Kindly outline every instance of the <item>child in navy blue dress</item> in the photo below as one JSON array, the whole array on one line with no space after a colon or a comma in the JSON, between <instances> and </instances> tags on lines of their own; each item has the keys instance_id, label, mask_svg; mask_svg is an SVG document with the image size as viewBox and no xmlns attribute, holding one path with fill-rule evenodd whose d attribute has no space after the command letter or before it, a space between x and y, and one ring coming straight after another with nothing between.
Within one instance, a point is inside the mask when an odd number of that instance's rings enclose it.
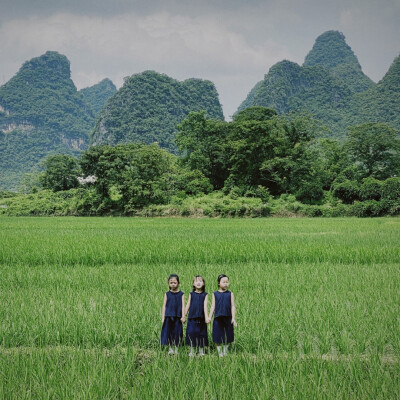
<instances>
[{"instance_id":1,"label":"child in navy blue dress","mask_svg":"<svg viewBox=\"0 0 400 400\"><path fill-rule=\"evenodd\" d=\"M185 311L185 316L189 310L189 313L186 332L186 345L190 346L190 351L189 356L194 356L196 347L199 349L199 356L204 356L204 347L208 345L208 338L207 325L206 321L208 320L208 295L205 291L205 281L202 276L196 275L193 281L193 290L189 295L189 296Z\"/></svg>"},{"instance_id":2,"label":"child in navy blue dress","mask_svg":"<svg viewBox=\"0 0 400 400\"><path fill-rule=\"evenodd\" d=\"M215 311L213 326L212 334L213 342L217 344L217 350L220 357L226 356L228 344L234 342L234 329L237 325L235 318L236 316L236 311L233 293L228 290L229 284L229 278L225 275L218 275L218 284L219 288L218 291L214 292L212 298L212 303L208 320L209 323Z\"/></svg>"},{"instance_id":3,"label":"child in navy blue dress","mask_svg":"<svg viewBox=\"0 0 400 400\"><path fill-rule=\"evenodd\" d=\"M164 294L164 301L162 309L162 321L161 344L169 346L168 354L178 354L178 346L182 343L183 335L183 328L182 323L185 322L184 293L179 290L179 279L178 275L172 274L168 277L168 282L170 290Z\"/></svg>"}]
</instances>

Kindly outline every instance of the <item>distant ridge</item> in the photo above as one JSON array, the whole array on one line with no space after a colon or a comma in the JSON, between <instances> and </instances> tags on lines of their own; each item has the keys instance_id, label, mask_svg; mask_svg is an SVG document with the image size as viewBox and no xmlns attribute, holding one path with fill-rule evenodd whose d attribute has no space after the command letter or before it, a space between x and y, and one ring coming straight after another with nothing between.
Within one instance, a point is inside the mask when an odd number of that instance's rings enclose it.
<instances>
[{"instance_id":1,"label":"distant ridge","mask_svg":"<svg viewBox=\"0 0 400 400\"><path fill-rule=\"evenodd\" d=\"M273 65L262 81L257 83L239 107L238 111L254 105L275 108L278 113L286 113L292 111L307 111L327 125L330 129L330 136L341 138L345 135L349 126L363 122L372 121L389 123L396 129L400 129L400 62L398 56L382 81L376 84L363 73L357 58L346 42L343 34L336 31L327 31L317 38L312 49L305 58L303 66L286 60Z\"/></svg>"},{"instance_id":2,"label":"distant ridge","mask_svg":"<svg viewBox=\"0 0 400 400\"><path fill-rule=\"evenodd\" d=\"M97 84L86 88L84 88L79 91L83 96L87 104L89 104L97 117L106 102L117 90L115 86L111 80L107 78L105 78Z\"/></svg>"}]
</instances>

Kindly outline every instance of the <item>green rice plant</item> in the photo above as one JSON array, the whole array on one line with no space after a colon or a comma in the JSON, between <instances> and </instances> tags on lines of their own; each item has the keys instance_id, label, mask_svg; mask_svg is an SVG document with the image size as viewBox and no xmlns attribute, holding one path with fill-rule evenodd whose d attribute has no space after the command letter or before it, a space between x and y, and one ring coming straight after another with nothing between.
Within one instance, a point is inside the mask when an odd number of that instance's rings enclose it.
<instances>
[{"instance_id":1,"label":"green rice plant","mask_svg":"<svg viewBox=\"0 0 400 400\"><path fill-rule=\"evenodd\" d=\"M32 398L99 398L118 399L175 398L208 398L223 399L264 398L395 399L400 397L400 337L399 320L400 290L399 218L358 219L270 219L88 218L22 218L1 217L0 225L0 398L11 399ZM216 276L222 272L228 275L236 298L238 326L235 331L235 342L228 357L219 360L211 340L207 356L201 359L190 359L183 347L178 357L169 357L159 344L163 293L168 290L167 278L170 273L179 273L182 291L189 293L193 276L199 274L205 276L207 292L217 291Z\"/></svg>"}]
</instances>

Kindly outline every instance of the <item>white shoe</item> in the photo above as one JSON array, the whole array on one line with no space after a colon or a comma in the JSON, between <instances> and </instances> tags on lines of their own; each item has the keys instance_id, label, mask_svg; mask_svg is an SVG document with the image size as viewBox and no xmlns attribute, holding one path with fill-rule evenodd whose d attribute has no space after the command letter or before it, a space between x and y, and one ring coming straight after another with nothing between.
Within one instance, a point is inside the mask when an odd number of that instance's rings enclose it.
<instances>
[{"instance_id":1,"label":"white shoe","mask_svg":"<svg viewBox=\"0 0 400 400\"><path fill-rule=\"evenodd\" d=\"M192 352L190 352L189 355L189 357L193 357L196 355Z\"/></svg>"}]
</instances>

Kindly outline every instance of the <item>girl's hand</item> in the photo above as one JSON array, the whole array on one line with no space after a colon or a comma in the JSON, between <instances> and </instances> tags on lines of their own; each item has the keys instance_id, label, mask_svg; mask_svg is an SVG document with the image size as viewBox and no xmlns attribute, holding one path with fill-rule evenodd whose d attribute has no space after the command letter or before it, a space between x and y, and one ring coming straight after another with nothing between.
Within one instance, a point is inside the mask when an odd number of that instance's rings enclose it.
<instances>
[{"instance_id":1,"label":"girl's hand","mask_svg":"<svg viewBox=\"0 0 400 400\"><path fill-rule=\"evenodd\" d=\"M231 323L235 326L233 327L237 327L237 323L235 319L232 319Z\"/></svg>"},{"instance_id":2,"label":"girl's hand","mask_svg":"<svg viewBox=\"0 0 400 400\"><path fill-rule=\"evenodd\" d=\"M182 323L185 323L186 321L186 317L182 317L181 320Z\"/></svg>"},{"instance_id":3,"label":"girl's hand","mask_svg":"<svg viewBox=\"0 0 400 400\"><path fill-rule=\"evenodd\" d=\"M206 318L205 320L206 324L210 323L211 321L211 319L210 318Z\"/></svg>"}]
</instances>

